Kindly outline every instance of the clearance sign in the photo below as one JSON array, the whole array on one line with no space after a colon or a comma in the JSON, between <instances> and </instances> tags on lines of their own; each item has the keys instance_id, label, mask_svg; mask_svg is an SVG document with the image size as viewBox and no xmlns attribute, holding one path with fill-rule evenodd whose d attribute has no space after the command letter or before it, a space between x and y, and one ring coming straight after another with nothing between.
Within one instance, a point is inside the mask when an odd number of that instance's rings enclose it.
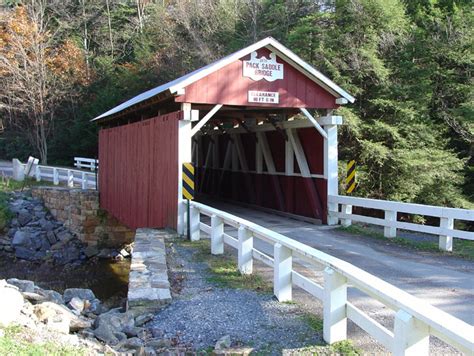
<instances>
[{"instance_id":1,"label":"clearance sign","mask_svg":"<svg viewBox=\"0 0 474 356\"><path fill-rule=\"evenodd\" d=\"M274 81L278 79L283 79L284 73L284 65L281 63L277 63L276 59L276 55L273 53L270 54L269 59L264 56L257 58L257 52L253 51L250 60L243 61L243 76L251 78L253 80L258 81L263 79L270 82Z\"/></svg>"}]
</instances>

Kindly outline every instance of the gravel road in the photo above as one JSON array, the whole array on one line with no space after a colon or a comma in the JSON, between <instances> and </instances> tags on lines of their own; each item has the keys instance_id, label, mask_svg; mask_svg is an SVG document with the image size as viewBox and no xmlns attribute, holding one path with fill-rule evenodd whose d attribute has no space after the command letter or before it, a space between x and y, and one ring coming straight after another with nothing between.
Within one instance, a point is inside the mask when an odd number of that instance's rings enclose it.
<instances>
[{"instance_id":1,"label":"gravel road","mask_svg":"<svg viewBox=\"0 0 474 356\"><path fill-rule=\"evenodd\" d=\"M173 301L167 308L157 314L155 319L147 326L162 331L165 337L178 339L180 344L192 346L196 351L206 349L214 346L217 340L226 335L230 335L231 341L235 344L250 347L265 354L281 354L282 349L291 349L322 343L321 334L313 329L305 319L306 312L297 305L277 302L271 295L245 290L219 288L208 282L206 278L209 274L205 263L193 261L193 248L179 246L174 244L175 253L168 254L168 262L170 274L176 276L182 275L184 278L181 290L173 295Z\"/></svg>"}]
</instances>

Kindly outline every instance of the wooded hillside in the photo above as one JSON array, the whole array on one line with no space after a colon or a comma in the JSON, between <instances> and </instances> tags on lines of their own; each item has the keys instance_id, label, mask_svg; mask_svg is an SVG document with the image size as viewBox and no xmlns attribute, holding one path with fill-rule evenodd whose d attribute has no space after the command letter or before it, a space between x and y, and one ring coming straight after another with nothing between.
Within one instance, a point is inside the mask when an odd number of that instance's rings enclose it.
<instances>
[{"instance_id":1,"label":"wooded hillside","mask_svg":"<svg viewBox=\"0 0 474 356\"><path fill-rule=\"evenodd\" d=\"M344 0L328 1L286 0L134 0L4 0L0 15L0 116L6 131L0 134L0 158L24 158L31 154L40 156L43 162L71 165L73 156L95 157L97 147L97 128L90 119L140 92L166 82L267 36L273 36L356 97L356 103L339 110L345 121L340 137L340 161L355 159L359 167L359 185L356 195L447 206L472 207L474 200L474 131L473 58L474 19L471 0Z\"/></svg>"}]
</instances>

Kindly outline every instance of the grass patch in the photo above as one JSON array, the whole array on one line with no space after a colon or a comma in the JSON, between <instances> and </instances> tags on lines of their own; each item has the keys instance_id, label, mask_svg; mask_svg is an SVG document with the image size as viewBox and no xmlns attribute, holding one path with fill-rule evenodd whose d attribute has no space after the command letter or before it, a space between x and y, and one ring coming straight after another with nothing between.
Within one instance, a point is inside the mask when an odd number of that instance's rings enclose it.
<instances>
[{"instance_id":1,"label":"grass patch","mask_svg":"<svg viewBox=\"0 0 474 356\"><path fill-rule=\"evenodd\" d=\"M323 330L323 320L317 316L309 313L305 314L301 317L304 322L308 324L309 327L315 331L320 332L324 331Z\"/></svg>"},{"instance_id":2,"label":"grass patch","mask_svg":"<svg viewBox=\"0 0 474 356\"><path fill-rule=\"evenodd\" d=\"M330 351L331 349L331 354L336 354L348 356L362 355L362 351L358 349L354 346L350 340L347 340L343 341L337 342L329 346Z\"/></svg>"},{"instance_id":3,"label":"grass patch","mask_svg":"<svg viewBox=\"0 0 474 356\"><path fill-rule=\"evenodd\" d=\"M61 356L73 356L88 355L85 349L74 347L61 345L55 342L35 343L31 342L31 330L29 330L20 326L11 326L2 330L4 335L0 337L0 355L31 356L44 356L48 355Z\"/></svg>"},{"instance_id":4,"label":"grass patch","mask_svg":"<svg viewBox=\"0 0 474 356\"><path fill-rule=\"evenodd\" d=\"M0 190L0 232L4 230L11 218L13 218L13 214L10 210L8 206L9 194Z\"/></svg>"},{"instance_id":5,"label":"grass patch","mask_svg":"<svg viewBox=\"0 0 474 356\"><path fill-rule=\"evenodd\" d=\"M328 355L335 356L333 355L355 356L363 354L362 350L355 347L350 340L343 341L337 342L331 345L312 345L297 349L291 350L287 350L286 354L293 356L317 356Z\"/></svg>"},{"instance_id":6,"label":"grass patch","mask_svg":"<svg viewBox=\"0 0 474 356\"><path fill-rule=\"evenodd\" d=\"M446 252L439 249L437 242L421 241L417 241L406 238L399 237L391 238L387 238L381 233L372 229L358 225L352 225L347 227L338 227L337 230L344 232L375 239L382 241L385 243L393 244L401 247L405 247L417 250L433 252L447 255L451 255L464 258L471 260L474 260L474 241L472 241L454 238L453 247L453 252Z\"/></svg>"},{"instance_id":7,"label":"grass patch","mask_svg":"<svg viewBox=\"0 0 474 356\"><path fill-rule=\"evenodd\" d=\"M234 256L228 253L218 256L211 255L210 250L210 240L204 239L192 242L186 239L178 238L173 241L182 246L194 248L196 251L193 256L194 261L206 263L210 272L206 280L215 285L222 288L247 289L265 293L272 293L272 287L262 276L255 273L248 275L241 275L237 267L237 263Z\"/></svg>"}]
</instances>

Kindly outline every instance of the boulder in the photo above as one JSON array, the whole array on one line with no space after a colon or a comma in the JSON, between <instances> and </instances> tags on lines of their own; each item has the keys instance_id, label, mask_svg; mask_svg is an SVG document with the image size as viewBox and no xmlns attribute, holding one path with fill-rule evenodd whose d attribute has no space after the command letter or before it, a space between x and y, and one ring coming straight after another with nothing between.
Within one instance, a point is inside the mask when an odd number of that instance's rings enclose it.
<instances>
[{"instance_id":1,"label":"boulder","mask_svg":"<svg viewBox=\"0 0 474 356\"><path fill-rule=\"evenodd\" d=\"M79 298L83 300L87 300L91 301L96 299L95 295L94 294L91 289L74 288L70 288L65 290L63 296L65 304L66 303L70 303L71 299L75 297Z\"/></svg>"},{"instance_id":2,"label":"boulder","mask_svg":"<svg viewBox=\"0 0 474 356\"><path fill-rule=\"evenodd\" d=\"M144 332L144 328L138 327L131 327L127 326L122 330L127 336L128 337L133 337L138 336L143 330Z\"/></svg>"},{"instance_id":3,"label":"boulder","mask_svg":"<svg viewBox=\"0 0 474 356\"><path fill-rule=\"evenodd\" d=\"M121 332L127 328L132 328L135 326L133 314L129 312L121 313L116 310L117 309L113 309L106 313L99 315L95 320L94 325L98 328L102 325L106 325L116 332Z\"/></svg>"},{"instance_id":4,"label":"boulder","mask_svg":"<svg viewBox=\"0 0 474 356\"><path fill-rule=\"evenodd\" d=\"M96 328L93 332L95 337L100 340L109 345L115 345L119 343L119 342L118 338L114 335L114 331L113 328L103 323L100 327Z\"/></svg>"},{"instance_id":5,"label":"boulder","mask_svg":"<svg viewBox=\"0 0 474 356\"><path fill-rule=\"evenodd\" d=\"M7 280L8 284L16 286L22 292L34 293L35 291L35 286L34 282L26 280L22 280L14 278L11 278Z\"/></svg>"},{"instance_id":6,"label":"boulder","mask_svg":"<svg viewBox=\"0 0 474 356\"><path fill-rule=\"evenodd\" d=\"M155 314L149 313L147 314L140 315L135 318L135 325L137 326L141 326L153 319L154 315Z\"/></svg>"},{"instance_id":7,"label":"boulder","mask_svg":"<svg viewBox=\"0 0 474 356\"><path fill-rule=\"evenodd\" d=\"M13 237L12 244L15 247L20 247L29 246L31 243L30 235L25 231L19 230L17 230L14 235Z\"/></svg>"},{"instance_id":8,"label":"boulder","mask_svg":"<svg viewBox=\"0 0 474 356\"><path fill-rule=\"evenodd\" d=\"M47 301L47 298L43 295L41 295L37 293L26 292L22 292L22 296L27 300L31 302L36 303Z\"/></svg>"},{"instance_id":9,"label":"boulder","mask_svg":"<svg viewBox=\"0 0 474 356\"><path fill-rule=\"evenodd\" d=\"M29 261L33 261L37 260L36 251L28 248L22 247L16 247L15 250L15 256L20 259L28 260Z\"/></svg>"},{"instance_id":10,"label":"boulder","mask_svg":"<svg viewBox=\"0 0 474 356\"><path fill-rule=\"evenodd\" d=\"M45 324L54 328L58 328L58 331L65 332L66 330L66 324L67 326L67 334L70 331L77 331L83 329L89 328L92 326L92 322L81 318L75 315L69 310L64 306L60 305L50 302L44 302L34 306L34 313L37 317L39 321L43 322Z\"/></svg>"},{"instance_id":11,"label":"boulder","mask_svg":"<svg viewBox=\"0 0 474 356\"><path fill-rule=\"evenodd\" d=\"M54 245L57 241L56 235L55 235L53 231L48 231L46 235L48 242L52 245Z\"/></svg>"},{"instance_id":12,"label":"boulder","mask_svg":"<svg viewBox=\"0 0 474 356\"><path fill-rule=\"evenodd\" d=\"M21 226L24 226L30 222L33 218L32 214L26 209L21 209L18 213L18 218L17 216L18 222Z\"/></svg>"},{"instance_id":13,"label":"boulder","mask_svg":"<svg viewBox=\"0 0 474 356\"><path fill-rule=\"evenodd\" d=\"M73 297L69 302L67 305L70 309L79 314L84 310L85 304L83 299L77 297Z\"/></svg>"},{"instance_id":14,"label":"boulder","mask_svg":"<svg viewBox=\"0 0 474 356\"><path fill-rule=\"evenodd\" d=\"M99 299L94 299L92 300L91 300L87 307L87 310L92 313L96 315L98 315L107 311L107 308L103 306Z\"/></svg>"},{"instance_id":15,"label":"boulder","mask_svg":"<svg viewBox=\"0 0 474 356\"><path fill-rule=\"evenodd\" d=\"M49 301L53 302L57 304L63 304L64 302L63 298L61 294L53 290L38 290L37 293L42 295Z\"/></svg>"},{"instance_id":16,"label":"boulder","mask_svg":"<svg viewBox=\"0 0 474 356\"><path fill-rule=\"evenodd\" d=\"M0 325L5 327L16 321L20 316L24 303L23 297L19 291L14 288L6 287L0 287Z\"/></svg>"}]
</instances>

